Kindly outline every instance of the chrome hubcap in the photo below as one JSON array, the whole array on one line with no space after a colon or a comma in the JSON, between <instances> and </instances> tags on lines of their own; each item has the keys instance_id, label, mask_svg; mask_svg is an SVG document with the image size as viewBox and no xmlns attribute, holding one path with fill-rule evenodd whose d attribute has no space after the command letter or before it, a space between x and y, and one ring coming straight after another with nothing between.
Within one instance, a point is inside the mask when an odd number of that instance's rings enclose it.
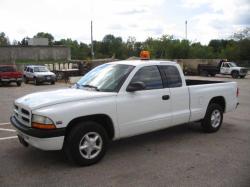
<instances>
[{"instance_id":1,"label":"chrome hubcap","mask_svg":"<svg viewBox=\"0 0 250 187\"><path fill-rule=\"evenodd\" d=\"M220 111L216 109L216 110L213 111L211 117L211 124L213 128L217 128L220 124L221 120L221 116Z\"/></svg>"},{"instance_id":2,"label":"chrome hubcap","mask_svg":"<svg viewBox=\"0 0 250 187\"><path fill-rule=\"evenodd\" d=\"M99 155L102 149L103 143L101 136L96 132L90 132L86 134L85 134L83 138L81 140L79 144L79 150L81 155L86 159L92 159Z\"/></svg>"}]
</instances>

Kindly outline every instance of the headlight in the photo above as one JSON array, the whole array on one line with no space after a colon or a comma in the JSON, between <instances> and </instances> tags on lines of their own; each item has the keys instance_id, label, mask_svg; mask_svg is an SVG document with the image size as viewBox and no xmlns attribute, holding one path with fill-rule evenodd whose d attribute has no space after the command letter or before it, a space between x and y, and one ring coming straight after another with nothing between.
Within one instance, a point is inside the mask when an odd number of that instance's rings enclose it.
<instances>
[{"instance_id":1,"label":"headlight","mask_svg":"<svg viewBox=\"0 0 250 187\"><path fill-rule=\"evenodd\" d=\"M56 127L51 119L47 118L48 117L33 114L32 117L32 126L33 128L46 129L55 129Z\"/></svg>"}]
</instances>

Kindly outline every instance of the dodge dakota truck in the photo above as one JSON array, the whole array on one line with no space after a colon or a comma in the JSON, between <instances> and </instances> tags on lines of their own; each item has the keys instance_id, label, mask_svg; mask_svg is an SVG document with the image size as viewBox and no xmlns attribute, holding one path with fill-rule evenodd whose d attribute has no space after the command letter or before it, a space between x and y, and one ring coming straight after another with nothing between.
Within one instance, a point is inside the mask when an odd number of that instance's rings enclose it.
<instances>
[{"instance_id":1,"label":"dodge dakota truck","mask_svg":"<svg viewBox=\"0 0 250 187\"><path fill-rule=\"evenodd\" d=\"M63 150L69 159L80 166L84 166L93 164L97 162L104 156L109 141L128 137L162 129L180 124L197 121L201 122L204 131L211 133L219 130L223 121L223 114L235 110L238 103L238 96L239 92L236 82L210 81L200 80L186 80L180 67L177 63L168 61L142 60L127 60L103 64L93 69L84 76L71 88L62 89L33 93L17 99L14 103L13 110L13 114L10 119L12 124L16 129L20 142L25 145L30 145L39 149L46 150Z\"/></svg>"}]
</instances>

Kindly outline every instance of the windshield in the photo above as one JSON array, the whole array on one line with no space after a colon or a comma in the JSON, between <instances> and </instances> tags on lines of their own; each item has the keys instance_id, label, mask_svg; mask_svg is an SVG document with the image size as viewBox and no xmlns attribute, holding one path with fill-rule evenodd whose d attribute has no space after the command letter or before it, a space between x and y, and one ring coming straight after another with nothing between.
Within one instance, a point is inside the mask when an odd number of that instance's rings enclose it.
<instances>
[{"instance_id":1,"label":"windshield","mask_svg":"<svg viewBox=\"0 0 250 187\"><path fill-rule=\"evenodd\" d=\"M236 63L232 62L227 63L231 66L229 67L238 67Z\"/></svg>"},{"instance_id":2,"label":"windshield","mask_svg":"<svg viewBox=\"0 0 250 187\"><path fill-rule=\"evenodd\" d=\"M46 67L40 66L42 67L34 67L34 72L48 72L49 71Z\"/></svg>"},{"instance_id":3,"label":"windshield","mask_svg":"<svg viewBox=\"0 0 250 187\"><path fill-rule=\"evenodd\" d=\"M78 81L75 86L77 88L93 88L97 91L110 92L118 92L123 83L131 71L133 70L134 66L129 65L117 64L104 64L95 68L89 72Z\"/></svg>"},{"instance_id":4,"label":"windshield","mask_svg":"<svg viewBox=\"0 0 250 187\"><path fill-rule=\"evenodd\" d=\"M14 67L10 66L0 66L0 72L15 72L16 71Z\"/></svg>"}]
</instances>

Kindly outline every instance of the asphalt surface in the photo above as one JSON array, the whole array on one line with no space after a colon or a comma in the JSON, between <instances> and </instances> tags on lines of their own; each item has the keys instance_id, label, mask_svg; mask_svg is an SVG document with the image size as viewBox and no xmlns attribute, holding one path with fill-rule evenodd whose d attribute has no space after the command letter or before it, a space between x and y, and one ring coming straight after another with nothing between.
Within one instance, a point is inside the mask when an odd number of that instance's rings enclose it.
<instances>
[{"instance_id":1,"label":"asphalt surface","mask_svg":"<svg viewBox=\"0 0 250 187\"><path fill-rule=\"evenodd\" d=\"M69 163L61 151L41 151L31 147L25 148L20 144L12 127L8 124L12 109L12 104L15 99L26 94L38 91L67 87L68 85L60 83L56 83L56 85L45 85L35 86L31 84L25 85L21 87L12 86L8 87L0 87L0 186L238 186L250 186L250 76L245 79L237 79L240 90L240 105L236 111L224 115L224 122L221 128L217 133L209 134L203 133L199 123L185 124L156 132L121 140L111 143L109 150L103 160L95 165L87 167L78 167ZM193 79L214 79L231 81L231 78L211 78L189 77Z\"/></svg>"}]
</instances>

